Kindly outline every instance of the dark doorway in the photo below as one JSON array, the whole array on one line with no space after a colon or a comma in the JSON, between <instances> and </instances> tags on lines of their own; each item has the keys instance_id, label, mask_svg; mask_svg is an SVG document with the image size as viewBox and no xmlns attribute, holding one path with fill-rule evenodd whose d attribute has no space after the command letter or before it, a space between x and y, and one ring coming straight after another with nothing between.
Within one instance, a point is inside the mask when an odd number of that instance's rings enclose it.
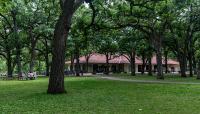
<instances>
[{"instance_id":1,"label":"dark doorway","mask_svg":"<svg viewBox=\"0 0 200 114\"><path fill-rule=\"evenodd\" d=\"M154 65L154 72L157 72L157 65Z\"/></svg>"},{"instance_id":2,"label":"dark doorway","mask_svg":"<svg viewBox=\"0 0 200 114\"><path fill-rule=\"evenodd\" d=\"M111 70L114 74L115 73L117 72L117 68L116 65L112 65Z\"/></svg>"},{"instance_id":3,"label":"dark doorway","mask_svg":"<svg viewBox=\"0 0 200 114\"><path fill-rule=\"evenodd\" d=\"M124 72L124 64L119 64L118 68L118 72Z\"/></svg>"},{"instance_id":4,"label":"dark doorway","mask_svg":"<svg viewBox=\"0 0 200 114\"><path fill-rule=\"evenodd\" d=\"M142 72L142 65L138 65L138 72Z\"/></svg>"},{"instance_id":5,"label":"dark doorway","mask_svg":"<svg viewBox=\"0 0 200 114\"><path fill-rule=\"evenodd\" d=\"M98 71L98 65L97 64L93 64L93 73L97 73Z\"/></svg>"}]
</instances>

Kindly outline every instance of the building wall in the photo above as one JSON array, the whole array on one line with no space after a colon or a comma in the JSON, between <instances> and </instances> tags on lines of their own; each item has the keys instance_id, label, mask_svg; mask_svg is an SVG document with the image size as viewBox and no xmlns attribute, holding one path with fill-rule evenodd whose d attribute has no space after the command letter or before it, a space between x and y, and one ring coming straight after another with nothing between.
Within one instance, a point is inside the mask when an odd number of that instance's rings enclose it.
<instances>
[{"instance_id":1,"label":"building wall","mask_svg":"<svg viewBox=\"0 0 200 114\"><path fill-rule=\"evenodd\" d=\"M124 72L130 73L128 72L132 71L130 69L130 65L128 64L124 64Z\"/></svg>"},{"instance_id":2,"label":"building wall","mask_svg":"<svg viewBox=\"0 0 200 114\"><path fill-rule=\"evenodd\" d=\"M171 68L174 67L174 71L176 72L180 71L180 69L179 65L168 65L168 71L172 72L171 71ZM131 68L130 64L125 64L126 67L124 67L126 72L131 72ZM138 70L138 66L142 64L138 64L134 65L137 67L135 69L136 73L140 73ZM154 68L155 65L152 65L152 71L156 70ZM164 66L163 68L163 72L165 70Z\"/></svg>"},{"instance_id":3,"label":"building wall","mask_svg":"<svg viewBox=\"0 0 200 114\"><path fill-rule=\"evenodd\" d=\"M173 66L175 72L179 72L180 70L180 69L179 65L168 65L168 71L172 72L171 71ZM129 64L124 64L124 72L130 73L131 71L131 65ZM92 74L93 70L93 64L89 64L88 68L88 72L91 72ZM136 73L140 73L138 71L138 68L139 64L137 64L136 63L135 68ZM66 65L66 70L70 70L70 65ZM110 64L110 66L109 70L111 71L112 69L111 68L112 64ZM154 65L152 65L152 71L154 71ZM83 69L83 64L81 64L81 69ZM104 65L106 64L98 64L98 66ZM164 66L163 68L163 72L165 70ZM117 67L118 69L118 66Z\"/></svg>"}]
</instances>

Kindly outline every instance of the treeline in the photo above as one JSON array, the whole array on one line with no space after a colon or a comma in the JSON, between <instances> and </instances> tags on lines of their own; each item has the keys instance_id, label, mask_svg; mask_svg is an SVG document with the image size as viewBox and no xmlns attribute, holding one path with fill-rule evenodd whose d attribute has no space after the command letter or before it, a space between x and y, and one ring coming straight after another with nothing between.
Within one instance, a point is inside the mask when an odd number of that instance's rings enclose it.
<instances>
[{"instance_id":1,"label":"treeline","mask_svg":"<svg viewBox=\"0 0 200 114\"><path fill-rule=\"evenodd\" d=\"M168 57L172 57L178 60L180 65L180 71L181 77L186 77L186 73L189 69L189 76L193 77L192 76L197 73L199 61L199 43L198 45L199 39L200 22L199 17L199 1L182 1L166 0L164 1L112 1L103 6L99 3L94 2L94 6L96 7L91 10L86 11L85 7L81 8L74 14L76 18L74 19L75 21L72 25L71 35L68 41L69 45L71 51L68 51L68 55L69 55L73 64L75 58L77 62L80 55L85 55L88 60L92 52L96 52L101 53L106 55L107 61L107 70L108 68L108 61L112 55L126 55L126 58L130 61L131 65L131 74L135 76L135 61L134 59L136 55L141 57L143 62L142 69L142 73L144 73L144 68L148 63L151 67L151 58L155 53L157 60L157 79L164 79L163 72L167 73L167 61ZM79 62L75 63L75 68L71 67L71 70L79 71L80 67ZM163 69L162 61L162 57L164 57L165 63L165 69ZM149 73L151 76L152 72L150 67ZM99 9L104 10L99 12ZM91 26L90 29L86 26ZM91 11L93 15L91 16ZM109 72L105 73L108 74Z\"/></svg>"},{"instance_id":2,"label":"treeline","mask_svg":"<svg viewBox=\"0 0 200 114\"><path fill-rule=\"evenodd\" d=\"M56 3L50 3L46 4L47 0L42 0L44 1L37 0L33 2L24 0L21 0L13 2L1 2L0 19L0 53L1 57L6 61L7 71L7 77L13 77L13 72L17 73L20 78L23 72L34 72L35 70L43 72L41 70L45 62L46 75L49 76L51 59L52 55L51 54L52 47L51 43L53 35L54 28L59 12L58 7L56 10Z\"/></svg>"}]
</instances>

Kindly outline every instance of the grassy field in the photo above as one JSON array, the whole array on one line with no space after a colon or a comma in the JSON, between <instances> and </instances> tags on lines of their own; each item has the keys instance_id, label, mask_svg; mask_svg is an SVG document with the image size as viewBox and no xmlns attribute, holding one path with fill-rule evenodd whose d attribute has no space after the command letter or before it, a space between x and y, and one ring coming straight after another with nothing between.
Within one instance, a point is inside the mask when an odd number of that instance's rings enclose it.
<instances>
[{"instance_id":1,"label":"grassy field","mask_svg":"<svg viewBox=\"0 0 200 114\"><path fill-rule=\"evenodd\" d=\"M181 75L177 75L173 74L175 75L169 74L168 74L164 76L165 78L164 80L160 80L158 81L163 81L178 82L195 82L199 83L198 82L200 83L200 80L198 80L197 81L196 76L190 77L189 76L185 78L181 77L179 76ZM113 74L109 76L116 77L126 79L141 80L157 80L156 78L156 74L155 74L152 76L150 76L146 74L145 75L137 74L136 76L132 76L129 74L121 73L123 74Z\"/></svg>"},{"instance_id":2,"label":"grassy field","mask_svg":"<svg viewBox=\"0 0 200 114\"><path fill-rule=\"evenodd\" d=\"M38 113L53 114L62 114L66 113L79 114L92 114L96 113L103 114L109 113L126 114L190 114L199 114L200 112L199 108L200 102L200 85L193 85L159 84L153 84L135 83L115 81L111 81L98 79L94 77L83 77L79 78L73 77L69 77L65 79L66 84L67 94L57 95L50 95L46 94L46 91L48 83L48 78L40 78L36 80L30 81L0 81L0 113L6 114L13 113L40 114Z\"/></svg>"}]
</instances>

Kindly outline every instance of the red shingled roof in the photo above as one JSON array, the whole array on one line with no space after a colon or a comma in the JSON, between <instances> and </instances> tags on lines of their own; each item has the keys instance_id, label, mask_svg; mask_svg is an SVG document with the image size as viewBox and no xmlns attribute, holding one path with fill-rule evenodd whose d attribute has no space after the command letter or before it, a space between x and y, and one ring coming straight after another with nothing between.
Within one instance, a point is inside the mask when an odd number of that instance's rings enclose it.
<instances>
[{"instance_id":1,"label":"red shingled roof","mask_svg":"<svg viewBox=\"0 0 200 114\"><path fill-rule=\"evenodd\" d=\"M94 53L94 55L93 53L89 59L89 63L98 64L106 63L106 56L102 54ZM114 59L109 60L109 63L113 64L117 64L122 63L126 64L130 63L127 58L121 55L122 56L118 56L114 57ZM176 61L171 59L168 59L168 64L173 65L178 65L180 64ZM138 64L142 64L142 62L141 58L137 57L135 59L135 63ZM86 63L86 61L85 56L83 56L78 59L80 59L80 63ZM156 60L156 56L154 56L151 61L152 61L152 64L157 64ZM72 62L68 61L67 60L66 64L70 64ZM163 59L163 63L164 65L164 61Z\"/></svg>"}]
</instances>

